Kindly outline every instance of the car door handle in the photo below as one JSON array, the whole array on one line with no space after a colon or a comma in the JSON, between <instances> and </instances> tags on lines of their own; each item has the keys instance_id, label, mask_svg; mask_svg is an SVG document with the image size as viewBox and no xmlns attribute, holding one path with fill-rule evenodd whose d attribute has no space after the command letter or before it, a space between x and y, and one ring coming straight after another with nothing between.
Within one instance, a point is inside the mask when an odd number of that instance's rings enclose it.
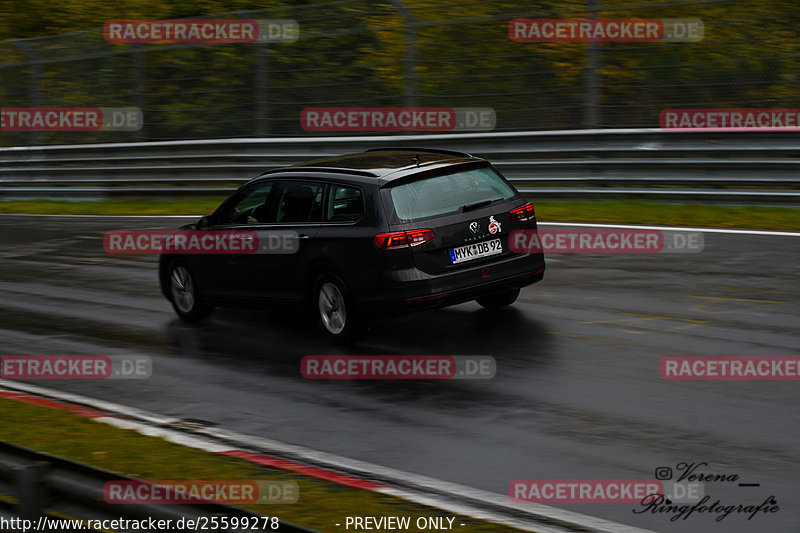
<instances>
[{"instance_id":1,"label":"car door handle","mask_svg":"<svg viewBox=\"0 0 800 533\"><path fill-rule=\"evenodd\" d=\"M310 237L309 235L305 234L299 234L297 237L300 239L309 239Z\"/></svg>"}]
</instances>

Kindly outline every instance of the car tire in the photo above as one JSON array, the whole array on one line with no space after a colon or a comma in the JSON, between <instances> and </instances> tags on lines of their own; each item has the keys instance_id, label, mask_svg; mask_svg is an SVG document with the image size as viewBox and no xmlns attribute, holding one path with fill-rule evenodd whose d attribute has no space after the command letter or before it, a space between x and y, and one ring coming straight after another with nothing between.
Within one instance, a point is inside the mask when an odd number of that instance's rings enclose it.
<instances>
[{"instance_id":1,"label":"car tire","mask_svg":"<svg viewBox=\"0 0 800 533\"><path fill-rule=\"evenodd\" d=\"M515 288L476 298L476 302L483 307L489 309L494 309L511 305L517 300L520 292L520 288Z\"/></svg>"},{"instance_id":2,"label":"car tire","mask_svg":"<svg viewBox=\"0 0 800 533\"><path fill-rule=\"evenodd\" d=\"M326 274L319 277L315 285L312 297L312 306L318 326L323 333L336 343L349 344L361 339L367 332L367 326L362 320L354 305L346 284L337 276L333 274Z\"/></svg>"},{"instance_id":3,"label":"car tire","mask_svg":"<svg viewBox=\"0 0 800 533\"><path fill-rule=\"evenodd\" d=\"M177 315L184 321L190 323L198 322L210 315L213 310L213 306L209 305L202 297L196 278L184 261L176 260L170 264L168 271L168 281L170 300Z\"/></svg>"}]
</instances>

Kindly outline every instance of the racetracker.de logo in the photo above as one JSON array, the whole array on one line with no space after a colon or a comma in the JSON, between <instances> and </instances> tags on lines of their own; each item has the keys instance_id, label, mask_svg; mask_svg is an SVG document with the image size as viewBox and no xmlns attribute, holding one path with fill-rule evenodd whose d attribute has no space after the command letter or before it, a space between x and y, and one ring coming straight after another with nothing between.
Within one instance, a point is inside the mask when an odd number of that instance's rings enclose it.
<instances>
[{"instance_id":1,"label":"racetracker.de logo","mask_svg":"<svg viewBox=\"0 0 800 533\"><path fill-rule=\"evenodd\" d=\"M523 19L512 19L508 26L508 34L510 39L517 42L696 42L702 40L704 32L703 22L697 18L681 19L641 19L635 18L613 19L557 19L545 18Z\"/></svg>"},{"instance_id":2,"label":"racetracker.de logo","mask_svg":"<svg viewBox=\"0 0 800 533\"><path fill-rule=\"evenodd\" d=\"M148 379L152 373L152 362L148 356L97 356L63 355L43 356L5 355L0 357L0 378L5 379L27 380L62 379L77 380L100 379Z\"/></svg>"},{"instance_id":3,"label":"racetracker.de logo","mask_svg":"<svg viewBox=\"0 0 800 533\"><path fill-rule=\"evenodd\" d=\"M257 252L259 246L257 233L253 231L219 231L209 230L205 231L133 230L108 231L104 236L104 250L110 254L150 254L173 253L208 254L253 254Z\"/></svg>"},{"instance_id":4,"label":"racetracker.de logo","mask_svg":"<svg viewBox=\"0 0 800 533\"><path fill-rule=\"evenodd\" d=\"M104 25L103 33L105 40L111 43L211 43L224 44L266 42L293 42L299 39L299 26L296 21L289 19L263 20L212 20L199 19L195 20L108 20Z\"/></svg>"},{"instance_id":5,"label":"racetracker.de logo","mask_svg":"<svg viewBox=\"0 0 800 533\"><path fill-rule=\"evenodd\" d=\"M570 480L513 480L509 485L509 496L512 501L519 502L552 503L637 503L648 497L664 493L664 488L660 480L627 480L605 479Z\"/></svg>"},{"instance_id":6,"label":"racetracker.de logo","mask_svg":"<svg viewBox=\"0 0 800 533\"><path fill-rule=\"evenodd\" d=\"M665 357L660 360L660 373L662 378L666 380L800 380L800 357L749 357L745 356L735 357L728 357L717 356L713 357Z\"/></svg>"},{"instance_id":7,"label":"racetracker.de logo","mask_svg":"<svg viewBox=\"0 0 800 533\"><path fill-rule=\"evenodd\" d=\"M176 43L251 43L257 41L259 34L259 26L257 20L108 20L104 25L103 33L105 40L111 43L159 43L163 42Z\"/></svg>"},{"instance_id":8,"label":"racetracker.de logo","mask_svg":"<svg viewBox=\"0 0 800 533\"><path fill-rule=\"evenodd\" d=\"M164 253L189 254L293 254L299 250L300 237L297 232L285 230L260 231L252 230L242 231L236 230L117 230L107 232L104 236L104 250L110 254L159 254Z\"/></svg>"},{"instance_id":9,"label":"racetracker.de logo","mask_svg":"<svg viewBox=\"0 0 800 533\"><path fill-rule=\"evenodd\" d=\"M202 504L214 502L232 505L253 504L288 504L297 503L299 496L299 485L292 481L248 481L244 480L228 481L205 480L133 481L112 481L104 484L104 501L110 504Z\"/></svg>"},{"instance_id":10,"label":"racetracker.de logo","mask_svg":"<svg viewBox=\"0 0 800 533\"><path fill-rule=\"evenodd\" d=\"M488 131L494 130L496 123L495 111L490 108L436 108L386 107L384 108L305 108L301 113L301 127L306 131L314 132L345 131L353 132L360 131Z\"/></svg>"},{"instance_id":11,"label":"racetracker.de logo","mask_svg":"<svg viewBox=\"0 0 800 533\"><path fill-rule=\"evenodd\" d=\"M491 356L416 356L410 355L388 356L351 356L343 355L325 356L311 355L303 358L301 362L301 375L307 379L492 379L496 372L496 360Z\"/></svg>"},{"instance_id":12,"label":"racetracker.de logo","mask_svg":"<svg viewBox=\"0 0 800 533\"><path fill-rule=\"evenodd\" d=\"M519 253L698 253L704 248L703 232L687 232L667 230L631 229L594 229L590 228L572 229L540 229L534 230L512 230L509 235L509 247L512 252Z\"/></svg>"},{"instance_id":13,"label":"racetracker.de logo","mask_svg":"<svg viewBox=\"0 0 800 533\"><path fill-rule=\"evenodd\" d=\"M755 108L733 108L699 109L677 108L663 110L660 114L660 128L666 131L689 130L716 131L795 131L800 130L800 109L792 108L759 109Z\"/></svg>"},{"instance_id":14,"label":"racetracker.de logo","mask_svg":"<svg viewBox=\"0 0 800 533\"><path fill-rule=\"evenodd\" d=\"M0 131L6 132L13 131L135 131L141 130L143 123L143 115L140 109L133 107L112 108L66 107L60 108L56 107L40 108L5 107L0 110Z\"/></svg>"}]
</instances>

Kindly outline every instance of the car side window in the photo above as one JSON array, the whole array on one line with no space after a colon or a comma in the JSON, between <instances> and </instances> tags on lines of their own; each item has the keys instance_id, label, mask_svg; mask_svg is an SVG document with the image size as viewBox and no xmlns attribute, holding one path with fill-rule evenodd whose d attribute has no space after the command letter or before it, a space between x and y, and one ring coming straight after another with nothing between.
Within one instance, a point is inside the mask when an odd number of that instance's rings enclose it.
<instances>
[{"instance_id":1,"label":"car side window","mask_svg":"<svg viewBox=\"0 0 800 533\"><path fill-rule=\"evenodd\" d=\"M297 181L286 181L280 183L280 189L276 222L281 223L297 223L320 222L322 213L322 199L324 187L321 183Z\"/></svg>"},{"instance_id":2,"label":"car side window","mask_svg":"<svg viewBox=\"0 0 800 533\"><path fill-rule=\"evenodd\" d=\"M358 188L345 186L332 185L329 192L325 215L325 222L352 222L361 218L365 211L362 191Z\"/></svg>"},{"instance_id":3,"label":"car side window","mask_svg":"<svg viewBox=\"0 0 800 533\"><path fill-rule=\"evenodd\" d=\"M273 181L257 184L242 192L242 195L223 211L216 222L220 225L266 223L274 221L275 210L273 207L276 188Z\"/></svg>"}]
</instances>

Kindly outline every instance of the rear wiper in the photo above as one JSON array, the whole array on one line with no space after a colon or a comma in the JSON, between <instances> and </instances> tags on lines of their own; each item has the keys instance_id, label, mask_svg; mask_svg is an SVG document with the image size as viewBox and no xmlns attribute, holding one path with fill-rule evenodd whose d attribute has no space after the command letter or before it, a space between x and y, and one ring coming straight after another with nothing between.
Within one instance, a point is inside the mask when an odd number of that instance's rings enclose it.
<instances>
[{"instance_id":1,"label":"rear wiper","mask_svg":"<svg viewBox=\"0 0 800 533\"><path fill-rule=\"evenodd\" d=\"M459 209L460 212L465 212L470 211L484 207L489 205L497 200L484 200L480 201L470 204L462 205Z\"/></svg>"}]
</instances>

